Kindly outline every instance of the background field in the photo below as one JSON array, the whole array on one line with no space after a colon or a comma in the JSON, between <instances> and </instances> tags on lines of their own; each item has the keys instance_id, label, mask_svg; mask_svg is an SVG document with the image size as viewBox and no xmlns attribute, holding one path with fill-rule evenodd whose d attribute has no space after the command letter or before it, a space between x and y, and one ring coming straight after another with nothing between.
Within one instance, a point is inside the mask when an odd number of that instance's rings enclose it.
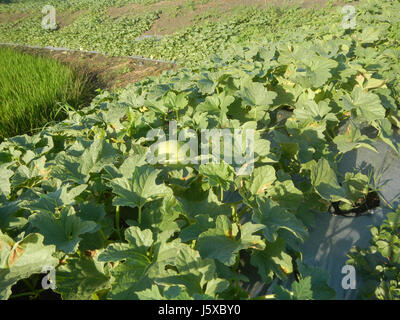
<instances>
[{"instance_id":1,"label":"background field","mask_svg":"<svg viewBox=\"0 0 400 320\"><path fill-rule=\"evenodd\" d=\"M29 5L0 5L0 42L26 43L44 46L48 45L73 49L95 50L114 55L138 55L171 61L173 60L186 65L202 62L211 55L237 44L243 44L253 41L274 41L287 39L301 34L303 38L311 38L317 34L329 33L331 26L343 18L340 5L344 1L275 1L255 0L249 1L227 0L189 0L145 1L65 1L60 0L51 2L56 6L58 27L56 31L44 31L41 27L41 21L44 15L40 11L46 1L33 2ZM134 41L140 36L164 36L161 40L154 38L145 38L140 41ZM326 19L331 22L327 26Z\"/></svg>"}]
</instances>

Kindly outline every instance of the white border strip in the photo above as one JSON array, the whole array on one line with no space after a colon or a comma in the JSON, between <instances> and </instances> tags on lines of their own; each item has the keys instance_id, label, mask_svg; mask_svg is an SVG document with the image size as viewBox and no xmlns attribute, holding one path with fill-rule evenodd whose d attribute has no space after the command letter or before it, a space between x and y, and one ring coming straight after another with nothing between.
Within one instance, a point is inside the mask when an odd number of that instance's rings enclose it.
<instances>
[{"instance_id":1,"label":"white border strip","mask_svg":"<svg viewBox=\"0 0 400 320\"><path fill-rule=\"evenodd\" d=\"M58 51L78 52L87 53L100 54L111 57L114 57L108 54L101 52L95 51L79 50L64 48L48 46L44 47L30 45L26 45L14 43L1 43L0 41L0 46L6 46L23 47L37 49L51 50ZM148 61L160 63L171 64L176 65L176 61L169 61L158 59L154 59L148 58L141 56L114 56L117 57L124 58L128 58L138 60Z\"/></svg>"}]
</instances>

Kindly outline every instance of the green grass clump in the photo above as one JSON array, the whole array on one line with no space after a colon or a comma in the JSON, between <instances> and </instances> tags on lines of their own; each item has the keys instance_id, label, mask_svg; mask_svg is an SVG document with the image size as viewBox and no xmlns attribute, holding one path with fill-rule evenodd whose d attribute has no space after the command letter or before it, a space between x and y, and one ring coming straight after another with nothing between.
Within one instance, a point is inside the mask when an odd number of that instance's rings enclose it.
<instances>
[{"instance_id":1,"label":"green grass clump","mask_svg":"<svg viewBox=\"0 0 400 320\"><path fill-rule=\"evenodd\" d=\"M89 98L89 83L85 75L74 70L70 67L50 58L41 57L19 52L8 48L0 48L0 139L20 134L29 133L51 121L62 119L62 112L59 112L62 105L67 104L73 107L77 107Z\"/></svg>"}]
</instances>

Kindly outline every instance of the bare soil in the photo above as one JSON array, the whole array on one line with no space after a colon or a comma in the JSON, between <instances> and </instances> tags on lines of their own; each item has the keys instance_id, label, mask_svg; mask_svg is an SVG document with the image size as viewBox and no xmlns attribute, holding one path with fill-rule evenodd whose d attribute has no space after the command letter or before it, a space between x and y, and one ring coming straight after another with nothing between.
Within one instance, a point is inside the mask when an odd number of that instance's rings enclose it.
<instances>
[{"instance_id":1,"label":"bare soil","mask_svg":"<svg viewBox=\"0 0 400 320\"><path fill-rule=\"evenodd\" d=\"M6 13L0 12L0 23L4 23L15 22L22 19L28 18L31 15L28 13Z\"/></svg>"},{"instance_id":2,"label":"bare soil","mask_svg":"<svg viewBox=\"0 0 400 320\"><path fill-rule=\"evenodd\" d=\"M74 12L67 10L68 11L64 11L57 13L56 20L59 27L61 29L71 24L81 15L87 13L88 10L82 10Z\"/></svg>"},{"instance_id":3,"label":"bare soil","mask_svg":"<svg viewBox=\"0 0 400 320\"><path fill-rule=\"evenodd\" d=\"M151 5L133 4L117 8L112 7L107 10L108 14L113 17L132 17L152 11L161 10L160 17L153 24L150 30L143 35L167 35L191 26L198 22L198 17L204 17L205 20L212 21L216 21L224 19L233 13L233 11L239 7L249 6L266 8L271 5L281 6L287 4L297 4L302 7L306 8L317 7L321 7L326 4L326 0L292 0L288 1L276 0L211 0L207 2L197 0L191 3L186 0L172 0L168 1L162 1Z\"/></svg>"}]
</instances>

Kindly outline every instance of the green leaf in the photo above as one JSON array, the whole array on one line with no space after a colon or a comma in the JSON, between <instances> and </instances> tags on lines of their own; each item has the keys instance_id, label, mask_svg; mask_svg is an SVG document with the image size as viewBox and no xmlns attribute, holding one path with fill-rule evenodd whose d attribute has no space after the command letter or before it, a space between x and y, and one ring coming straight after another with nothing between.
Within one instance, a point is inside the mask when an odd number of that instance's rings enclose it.
<instances>
[{"instance_id":1,"label":"green leaf","mask_svg":"<svg viewBox=\"0 0 400 320\"><path fill-rule=\"evenodd\" d=\"M149 243L149 233L151 234L150 230L141 231L138 227L131 227L125 230L125 237L129 243L118 243L110 244L98 257L98 262L116 262L124 260L125 262L114 267L111 272L115 281L112 285L110 296L116 299L137 299L136 291L141 291L149 288L151 283L147 273L152 264L152 262L145 252ZM145 239L144 241L140 239Z\"/></svg>"},{"instance_id":2,"label":"green leaf","mask_svg":"<svg viewBox=\"0 0 400 320\"><path fill-rule=\"evenodd\" d=\"M75 202L75 198L81 194L88 186L85 184L69 189L68 191L67 186L63 186L55 191L47 193L38 193L39 198L32 200L26 200L21 203L21 207L29 210L33 212L38 212L52 214L56 212L56 209L60 208L64 206L73 205Z\"/></svg>"},{"instance_id":3,"label":"green leaf","mask_svg":"<svg viewBox=\"0 0 400 320\"><path fill-rule=\"evenodd\" d=\"M129 243L117 243L111 244L99 255L98 260L101 262L112 262L125 261L112 268L111 273L115 281L113 282L109 297L115 299L138 299L137 293L151 288L157 278L162 278L171 274L170 270L167 272L166 265L173 266L176 259L183 245L177 240L168 242L162 237L154 243L150 244L150 237L152 237L150 230L141 230L137 227L130 227L125 232L125 237ZM149 255L149 245L151 244L153 249L153 254Z\"/></svg>"},{"instance_id":4,"label":"green leaf","mask_svg":"<svg viewBox=\"0 0 400 320\"><path fill-rule=\"evenodd\" d=\"M262 83L254 82L248 80L243 84L239 93L243 101L246 105L254 107L261 106L268 106L272 105L273 101L277 96L276 92L269 91Z\"/></svg>"},{"instance_id":5,"label":"green leaf","mask_svg":"<svg viewBox=\"0 0 400 320\"><path fill-rule=\"evenodd\" d=\"M57 155L56 160L56 165L52 169L50 173L52 177L56 178L62 181L70 181L75 183L80 184L86 183L89 178L90 177L82 173L81 173L79 160L77 158L67 154L64 152L62 152Z\"/></svg>"},{"instance_id":6,"label":"green leaf","mask_svg":"<svg viewBox=\"0 0 400 320\"><path fill-rule=\"evenodd\" d=\"M296 107L293 114L296 119L303 120L312 119L317 121L328 120L334 121L337 120L336 116L332 113L330 113L331 109L326 101L321 101L317 104L314 100L303 99L299 100L296 104Z\"/></svg>"},{"instance_id":7,"label":"green leaf","mask_svg":"<svg viewBox=\"0 0 400 320\"><path fill-rule=\"evenodd\" d=\"M302 59L295 64L297 65L289 65L287 73L290 73L289 79L294 82L300 84L304 88L318 88L322 86L332 77L331 70L339 65L335 60L323 57L318 56L314 54L307 52L300 58ZM302 48L303 50L306 48Z\"/></svg>"},{"instance_id":8,"label":"green leaf","mask_svg":"<svg viewBox=\"0 0 400 320\"><path fill-rule=\"evenodd\" d=\"M365 44L373 43L381 39L381 31L380 29L375 27L376 26L368 26L370 27L365 27L362 29L362 33L358 36L359 41L360 41Z\"/></svg>"},{"instance_id":9,"label":"green leaf","mask_svg":"<svg viewBox=\"0 0 400 320\"><path fill-rule=\"evenodd\" d=\"M163 99L163 100L165 104L168 108L173 110L178 109L176 110L182 109L186 107L188 103L188 101L185 96L187 95L183 92L182 92L177 95L174 92L170 91L172 92L168 92L166 96Z\"/></svg>"},{"instance_id":10,"label":"green leaf","mask_svg":"<svg viewBox=\"0 0 400 320\"><path fill-rule=\"evenodd\" d=\"M198 236L203 232L214 226L213 220L211 219L209 215L203 214L195 216L195 222L187 227L183 228L181 232L180 233L180 237L184 243L193 240L197 240Z\"/></svg>"},{"instance_id":11,"label":"green leaf","mask_svg":"<svg viewBox=\"0 0 400 320\"><path fill-rule=\"evenodd\" d=\"M116 196L113 200L113 204L116 205L134 207L141 207L148 202L158 198L169 194L170 190L164 183L158 184L156 182L156 178L161 171L148 166L143 166L139 167L136 167L131 177L118 178L111 181L111 186Z\"/></svg>"},{"instance_id":12,"label":"green leaf","mask_svg":"<svg viewBox=\"0 0 400 320\"><path fill-rule=\"evenodd\" d=\"M89 148L85 148L81 156L79 157L73 156L66 153L62 153L56 157L56 165L51 173L52 176L63 181L72 181L79 184L86 183L89 177L88 177L90 173L95 173L99 172L107 165L112 164L118 158L118 151L113 148L111 144L107 143L103 138L93 141Z\"/></svg>"},{"instance_id":13,"label":"green leaf","mask_svg":"<svg viewBox=\"0 0 400 320\"><path fill-rule=\"evenodd\" d=\"M43 244L43 236L36 233L32 233L18 241L15 241L0 231L0 299L7 299L11 294L11 287L20 280L28 278L33 274L42 272L43 267L49 266L54 267L58 264L58 259L51 256L55 251L55 246L51 245L47 246Z\"/></svg>"},{"instance_id":14,"label":"green leaf","mask_svg":"<svg viewBox=\"0 0 400 320\"><path fill-rule=\"evenodd\" d=\"M372 121L385 118L386 111L381 102L379 96L370 92L365 92L359 87L354 87L351 96L345 95L342 99L344 109L355 112L357 118L363 121Z\"/></svg>"},{"instance_id":15,"label":"green leaf","mask_svg":"<svg viewBox=\"0 0 400 320\"><path fill-rule=\"evenodd\" d=\"M147 98L153 101L157 100L162 97L169 91L171 90L171 89L170 85L164 84L158 84L151 86L147 95Z\"/></svg>"},{"instance_id":16,"label":"green leaf","mask_svg":"<svg viewBox=\"0 0 400 320\"><path fill-rule=\"evenodd\" d=\"M213 81L215 80L210 79L208 74L204 74L204 76L200 79L198 80L197 85L200 90L203 94L213 94L217 85L217 83Z\"/></svg>"},{"instance_id":17,"label":"green leaf","mask_svg":"<svg viewBox=\"0 0 400 320\"><path fill-rule=\"evenodd\" d=\"M179 203L173 195L170 195L152 202L144 207L142 225L146 228L150 228L155 232L171 232L173 233L180 230L180 228L176 221L182 212L181 208Z\"/></svg>"},{"instance_id":18,"label":"green leaf","mask_svg":"<svg viewBox=\"0 0 400 320\"><path fill-rule=\"evenodd\" d=\"M202 214L207 214L215 218L219 215L228 214L231 212L231 208L228 204L224 204L219 201L217 197L211 189L206 194L206 198L204 199L200 198L199 193L189 190L192 197L191 198L185 197L176 197L181 202L183 211L191 217L193 218L197 215Z\"/></svg>"},{"instance_id":19,"label":"green leaf","mask_svg":"<svg viewBox=\"0 0 400 320\"><path fill-rule=\"evenodd\" d=\"M210 258L219 260L223 264L230 266L235 263L237 254L241 250L250 248L263 249L263 244L260 237L252 234L265 227L263 225L248 223L242 227L242 235L238 240L237 238L239 230L236 224L232 224L226 216L218 216L216 222L216 227L208 230L200 234L196 247L203 258Z\"/></svg>"},{"instance_id":20,"label":"green leaf","mask_svg":"<svg viewBox=\"0 0 400 320\"><path fill-rule=\"evenodd\" d=\"M309 276L307 277L298 281L300 282L292 282L293 298L296 300L311 300L313 296L313 293L311 289L311 277Z\"/></svg>"},{"instance_id":21,"label":"green leaf","mask_svg":"<svg viewBox=\"0 0 400 320\"><path fill-rule=\"evenodd\" d=\"M274 287L272 292L273 292L275 296L275 299L280 300L292 300L292 293L288 290L284 288L281 286L276 286Z\"/></svg>"},{"instance_id":22,"label":"green leaf","mask_svg":"<svg viewBox=\"0 0 400 320\"><path fill-rule=\"evenodd\" d=\"M345 153L354 149L357 149L361 147L364 147L373 151L377 152L377 151L373 144L373 141L366 136L361 134L360 130L351 122L345 127L347 128L345 134L337 135L333 140L337 147L340 152Z\"/></svg>"},{"instance_id":23,"label":"green leaf","mask_svg":"<svg viewBox=\"0 0 400 320\"><path fill-rule=\"evenodd\" d=\"M328 160L322 158L316 163L314 159L308 164L308 168L312 171L310 175L312 184L320 196L324 199L331 201L343 201L347 203L351 203L345 198L345 190L339 185L335 171L332 169Z\"/></svg>"},{"instance_id":24,"label":"green leaf","mask_svg":"<svg viewBox=\"0 0 400 320\"><path fill-rule=\"evenodd\" d=\"M157 277L156 282L166 285L176 285L183 286L190 296L196 294L203 294L203 286L207 285L206 294L213 296L224 290L229 286L229 282L226 280L216 278L216 268L213 260L209 259L201 259L199 253L188 246L181 246L178 251L175 260L173 263L177 270L177 274L173 274L163 277Z\"/></svg>"},{"instance_id":25,"label":"green leaf","mask_svg":"<svg viewBox=\"0 0 400 320\"><path fill-rule=\"evenodd\" d=\"M389 120L389 119L386 118L381 120L377 120L374 125L379 131L378 136L381 140L391 147L396 153L400 153L400 146L398 142L393 138L393 131L392 126Z\"/></svg>"},{"instance_id":26,"label":"green leaf","mask_svg":"<svg viewBox=\"0 0 400 320\"><path fill-rule=\"evenodd\" d=\"M0 208L0 230L7 230L9 226L11 218L12 218L13 214L17 212L19 209L19 201L14 201L16 202L7 202L1 205Z\"/></svg>"},{"instance_id":27,"label":"green leaf","mask_svg":"<svg viewBox=\"0 0 400 320\"><path fill-rule=\"evenodd\" d=\"M96 259L84 256L79 257L81 258L68 258L65 264L63 264L56 270L56 292L62 295L63 300L88 300L93 299L93 294L110 286L110 278L104 274L103 264L99 263Z\"/></svg>"},{"instance_id":28,"label":"green leaf","mask_svg":"<svg viewBox=\"0 0 400 320\"><path fill-rule=\"evenodd\" d=\"M103 139L95 140L91 145L90 148L85 150L80 158L80 171L84 174L99 172L104 166L108 164L112 164L116 159L118 154L116 150L112 146L112 145L108 143Z\"/></svg>"},{"instance_id":29,"label":"green leaf","mask_svg":"<svg viewBox=\"0 0 400 320\"><path fill-rule=\"evenodd\" d=\"M136 295L137 295L139 300L169 300L169 299L161 295L159 288L157 285L153 285L152 284L151 289L147 289L140 292L137 292Z\"/></svg>"},{"instance_id":30,"label":"green leaf","mask_svg":"<svg viewBox=\"0 0 400 320\"><path fill-rule=\"evenodd\" d=\"M301 221L297 219L295 215L280 207L276 203L270 199L265 197L256 197L257 207L253 213L252 220L256 223L262 224L266 227L263 228L263 234L269 242L273 242L277 239L278 235L277 231L280 229L286 229L294 235L301 240L305 240L304 239L308 233L307 230Z\"/></svg>"},{"instance_id":31,"label":"green leaf","mask_svg":"<svg viewBox=\"0 0 400 320\"><path fill-rule=\"evenodd\" d=\"M227 120L226 115L228 112L228 107L234 102L235 98L232 96L228 95L224 92L219 94L215 94L212 96L207 96L204 102L200 103L196 108L196 113L207 113L207 115L217 115L220 119L221 124Z\"/></svg>"},{"instance_id":32,"label":"green leaf","mask_svg":"<svg viewBox=\"0 0 400 320\"><path fill-rule=\"evenodd\" d=\"M152 244L153 242L153 237L152 232L148 229L144 230L140 230L140 228L136 227L129 227L125 232L125 239L132 245L140 252L145 253Z\"/></svg>"},{"instance_id":33,"label":"green leaf","mask_svg":"<svg viewBox=\"0 0 400 320\"><path fill-rule=\"evenodd\" d=\"M213 163L205 164L200 165L199 169L199 173L205 176L209 182L211 186L221 186L225 190L229 190L231 185L233 184L234 176L234 172L233 168L229 165L222 161L217 164Z\"/></svg>"},{"instance_id":34,"label":"green leaf","mask_svg":"<svg viewBox=\"0 0 400 320\"><path fill-rule=\"evenodd\" d=\"M217 216L216 227L200 234L199 238L196 244L196 247L199 251L202 257L207 258L216 259L229 266L233 265L236 260L236 256L240 249L239 242L234 238L237 236L238 230L236 224L232 224L226 216Z\"/></svg>"},{"instance_id":35,"label":"green leaf","mask_svg":"<svg viewBox=\"0 0 400 320\"><path fill-rule=\"evenodd\" d=\"M63 208L58 219L54 213L46 212L40 212L29 217L29 221L32 226L39 229L40 233L44 235L45 244L51 244L56 246L57 250L61 250L67 253L72 253L76 251L79 241L81 240L80 235L90 232L95 232L97 225L94 221L84 221L75 214L75 210L71 207L67 208Z\"/></svg>"},{"instance_id":36,"label":"green leaf","mask_svg":"<svg viewBox=\"0 0 400 320\"><path fill-rule=\"evenodd\" d=\"M290 179L283 181L277 181L273 184L271 188L267 190L267 195L276 202L282 207L294 210L297 210L302 202L304 197L302 192L296 188L292 180Z\"/></svg>"},{"instance_id":37,"label":"green leaf","mask_svg":"<svg viewBox=\"0 0 400 320\"><path fill-rule=\"evenodd\" d=\"M311 288L313 295L313 299L318 300L328 300L336 298L336 294L335 290L331 288L328 284L330 276L328 272L325 270L318 268L309 267L303 263L298 259L296 261L302 279L311 278Z\"/></svg>"},{"instance_id":38,"label":"green leaf","mask_svg":"<svg viewBox=\"0 0 400 320\"><path fill-rule=\"evenodd\" d=\"M47 134L42 134L31 136L26 135L22 135L10 138L9 141L11 144L19 149L26 151L31 151L35 154L39 156L48 152L53 149L54 146L53 137Z\"/></svg>"},{"instance_id":39,"label":"green leaf","mask_svg":"<svg viewBox=\"0 0 400 320\"><path fill-rule=\"evenodd\" d=\"M256 195L263 194L270 188L276 179L275 170L272 166L266 165L254 169L252 173L251 179L246 185L246 186L252 195Z\"/></svg>"},{"instance_id":40,"label":"green leaf","mask_svg":"<svg viewBox=\"0 0 400 320\"><path fill-rule=\"evenodd\" d=\"M45 166L46 162L46 156L41 157L33 160L29 162L27 166L23 165L19 166L16 171L12 179L12 188L19 188L23 187L28 188L32 187L42 180L48 178L48 174L50 170L46 170Z\"/></svg>"},{"instance_id":41,"label":"green leaf","mask_svg":"<svg viewBox=\"0 0 400 320\"><path fill-rule=\"evenodd\" d=\"M9 179L13 176L14 172L13 171L8 169L8 168L10 164L8 163L4 164L3 163L0 167L0 197L1 195L8 196L11 192L11 184Z\"/></svg>"},{"instance_id":42,"label":"green leaf","mask_svg":"<svg viewBox=\"0 0 400 320\"><path fill-rule=\"evenodd\" d=\"M266 283L270 283L276 275L281 280L286 279L287 275L293 272L292 257L285 252L285 242L283 238L278 238L275 242L267 243L265 250L261 251L253 251L250 262L253 265L258 268L258 272L262 279Z\"/></svg>"}]
</instances>

